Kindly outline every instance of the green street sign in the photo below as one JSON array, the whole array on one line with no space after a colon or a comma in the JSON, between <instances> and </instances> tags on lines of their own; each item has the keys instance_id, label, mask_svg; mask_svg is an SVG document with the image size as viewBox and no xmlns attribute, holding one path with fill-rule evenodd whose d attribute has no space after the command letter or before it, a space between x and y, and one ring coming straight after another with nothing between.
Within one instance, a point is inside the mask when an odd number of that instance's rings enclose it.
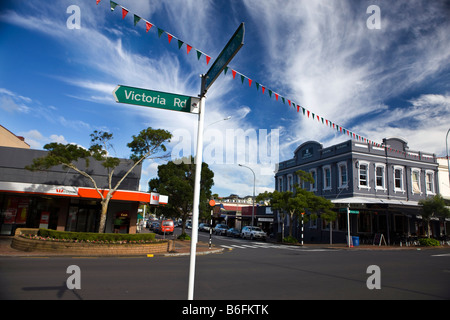
<instances>
[{"instance_id":1,"label":"green street sign","mask_svg":"<svg viewBox=\"0 0 450 320\"><path fill-rule=\"evenodd\" d=\"M359 211L357 210L349 210L349 213L352 214L359 214Z\"/></svg>"},{"instance_id":2,"label":"green street sign","mask_svg":"<svg viewBox=\"0 0 450 320\"><path fill-rule=\"evenodd\" d=\"M204 84L202 84L202 90L201 94L204 95L209 88L228 64L233 58L244 44L244 34L245 32L244 23L241 23L240 25L228 42L214 62L208 71L205 76Z\"/></svg>"},{"instance_id":3,"label":"green street sign","mask_svg":"<svg viewBox=\"0 0 450 320\"><path fill-rule=\"evenodd\" d=\"M349 210L349 213L352 214L359 214L359 211L357 210ZM339 208L339 211L342 212L347 212L347 208Z\"/></svg>"},{"instance_id":4,"label":"green street sign","mask_svg":"<svg viewBox=\"0 0 450 320\"><path fill-rule=\"evenodd\" d=\"M123 103L147 107L151 107L170 110L193 113L198 113L199 102L199 98L169 93L138 88L120 85L118 85L113 92L116 102Z\"/></svg>"}]
</instances>

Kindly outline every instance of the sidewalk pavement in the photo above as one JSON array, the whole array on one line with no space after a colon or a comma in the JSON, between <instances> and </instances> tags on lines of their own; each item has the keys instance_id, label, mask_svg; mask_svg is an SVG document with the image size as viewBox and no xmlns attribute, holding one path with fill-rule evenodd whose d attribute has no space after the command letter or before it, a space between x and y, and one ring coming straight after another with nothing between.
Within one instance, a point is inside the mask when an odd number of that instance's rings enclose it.
<instances>
[{"instance_id":1,"label":"sidewalk pavement","mask_svg":"<svg viewBox=\"0 0 450 320\"><path fill-rule=\"evenodd\" d=\"M450 249L450 246L437 247L395 246L389 246L361 245L349 248L346 244L342 243L336 244L309 244L309 243L302 246L306 249L326 249L349 250L416 250L440 248ZM47 257L52 256L65 256L65 254L56 252L38 251L33 251L29 252L17 250L11 247L11 242L14 236L0 236L0 257L10 256L11 257L36 257L43 256ZM157 254L155 256L190 256L191 241L184 241L174 240L174 249L172 252ZM201 241L198 241L196 250L197 255L202 255L216 253L222 253L229 250L212 245L209 249L209 244ZM288 245L292 246L296 244L283 244L277 243L280 245Z\"/></svg>"},{"instance_id":2,"label":"sidewalk pavement","mask_svg":"<svg viewBox=\"0 0 450 320\"><path fill-rule=\"evenodd\" d=\"M23 257L56 256L67 256L64 254L59 252L37 251L23 251L12 248L11 243L14 236L0 236L0 257L10 256L11 257ZM176 240L174 243L174 249L172 252L162 253L155 253L154 256L179 256L190 255L191 241L183 241ZM198 241L196 251L198 255L202 255L216 253L220 253L224 252L224 249L213 246L209 248L209 243L199 242Z\"/></svg>"}]
</instances>

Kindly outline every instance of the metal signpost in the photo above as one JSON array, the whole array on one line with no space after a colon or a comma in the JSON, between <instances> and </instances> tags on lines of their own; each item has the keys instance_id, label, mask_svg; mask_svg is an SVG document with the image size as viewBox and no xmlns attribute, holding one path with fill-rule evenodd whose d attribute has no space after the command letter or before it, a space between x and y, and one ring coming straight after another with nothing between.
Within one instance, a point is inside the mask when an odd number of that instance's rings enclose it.
<instances>
[{"instance_id":1,"label":"metal signpost","mask_svg":"<svg viewBox=\"0 0 450 320\"><path fill-rule=\"evenodd\" d=\"M200 190L203 144L203 135L204 121L206 92L243 45L244 35L244 23L241 23L239 27L223 49L206 74L201 76L201 85L200 98L197 143L197 150L195 159L196 163L195 171L194 194L193 204L192 223L191 246L188 291L188 300L193 300L194 290L195 269L196 257L196 250L198 238L198 222L199 212Z\"/></svg>"}]
</instances>

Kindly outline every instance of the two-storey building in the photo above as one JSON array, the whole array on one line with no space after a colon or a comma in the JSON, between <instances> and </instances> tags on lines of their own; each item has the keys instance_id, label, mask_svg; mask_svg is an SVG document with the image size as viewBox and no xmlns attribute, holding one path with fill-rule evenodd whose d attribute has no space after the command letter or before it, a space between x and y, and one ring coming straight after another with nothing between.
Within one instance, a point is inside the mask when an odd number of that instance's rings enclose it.
<instances>
[{"instance_id":1,"label":"two-storey building","mask_svg":"<svg viewBox=\"0 0 450 320\"><path fill-rule=\"evenodd\" d=\"M399 138L383 139L383 144L379 146L351 140L325 148L319 142L311 141L305 142L296 149L292 159L279 163L275 176L275 186L278 191L295 190L293 186L301 182L296 173L299 169L311 173L314 178L314 183L301 183L302 187L334 202L339 218L333 223L332 230L333 242L345 242L347 231L347 207L350 207L350 234L359 236L361 241L370 243L376 234L382 234L388 243L399 243L400 238L424 235L425 225L420 214L419 200L435 195L439 192L437 178L438 163L435 154L409 150L407 142ZM330 232L329 225L319 219L309 221L305 229L305 241L329 242ZM435 223L432 229L433 236L439 236L442 232L443 224Z\"/></svg>"}]
</instances>

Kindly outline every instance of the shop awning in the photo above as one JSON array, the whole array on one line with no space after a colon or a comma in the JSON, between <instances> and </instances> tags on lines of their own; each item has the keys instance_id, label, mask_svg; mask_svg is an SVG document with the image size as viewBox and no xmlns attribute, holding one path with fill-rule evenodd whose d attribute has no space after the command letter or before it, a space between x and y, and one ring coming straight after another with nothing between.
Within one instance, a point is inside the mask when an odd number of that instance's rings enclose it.
<instances>
[{"instance_id":1,"label":"shop awning","mask_svg":"<svg viewBox=\"0 0 450 320\"><path fill-rule=\"evenodd\" d=\"M61 186L41 184L36 184L13 182L0 182L0 192L7 192L29 194L38 194L58 196L62 196L92 199L101 199L100 194L93 188L66 186ZM168 196L157 194L159 193L149 193L137 191L117 190L113 195L112 200L134 201L148 203L155 205L163 205L168 203ZM107 194L108 190L101 190L103 195Z\"/></svg>"},{"instance_id":2,"label":"shop awning","mask_svg":"<svg viewBox=\"0 0 450 320\"><path fill-rule=\"evenodd\" d=\"M381 204L396 205L413 206L417 206L419 205L417 201L411 201L395 200L376 198L354 197L350 197L348 198L342 198L331 200L332 203L339 204Z\"/></svg>"}]
</instances>

